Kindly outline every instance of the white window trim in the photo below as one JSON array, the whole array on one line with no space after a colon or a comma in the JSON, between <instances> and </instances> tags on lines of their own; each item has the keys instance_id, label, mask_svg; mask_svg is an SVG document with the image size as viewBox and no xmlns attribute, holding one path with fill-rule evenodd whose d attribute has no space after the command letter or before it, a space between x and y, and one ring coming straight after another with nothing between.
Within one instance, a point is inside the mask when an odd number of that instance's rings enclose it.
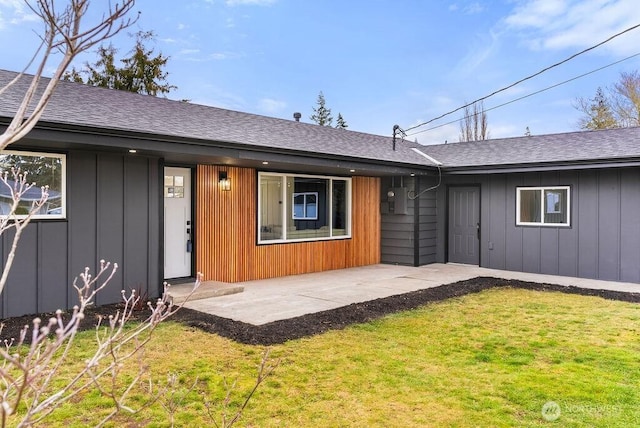
<instances>
[{"instance_id":1,"label":"white window trim","mask_svg":"<svg viewBox=\"0 0 640 428\"><path fill-rule=\"evenodd\" d=\"M66 183L67 182L66 177L67 168L66 161L66 155L59 153L25 151L8 150L3 150L0 154L16 155L21 156L33 156L57 158L61 160L61 209L61 214L35 214L31 216L31 220L36 220L45 219L49 220L66 219L66 198L67 194ZM27 217L26 213L21 215L14 215L13 217L17 219L22 219ZM0 186L5 186L5 184L0 182ZM5 215L0 215L0 217L8 217ZM37 182L35 187L40 187ZM12 175L10 171L8 175Z\"/></svg>"},{"instance_id":2,"label":"white window trim","mask_svg":"<svg viewBox=\"0 0 640 428\"><path fill-rule=\"evenodd\" d=\"M257 244L271 244L335 240L350 239L352 231L352 181L351 177L330 176L287 173L282 173L259 171L257 185L258 203L256 212L257 214ZM329 215L329 228L330 236L324 237L303 238L295 239L288 239L287 234L288 222L293 221L287 214L289 207L289 201L287 197L286 177L315 178L326 179L330 181L329 190L327 197L329 205L329 213L333 213L333 180L338 180L346 182L347 192L348 195L346 208L348 213L346 225L347 234L333 236L333 216ZM262 198L260 186L262 176L278 176L282 179L281 193L283 221L283 238L277 239L261 240L261 233L262 227L261 216Z\"/></svg>"},{"instance_id":3,"label":"white window trim","mask_svg":"<svg viewBox=\"0 0 640 428\"><path fill-rule=\"evenodd\" d=\"M518 186L516 189L516 226L523 226L554 227L571 227L571 191L570 186L533 186L529 187L525 186ZM548 190L566 190L567 194L566 209L566 216L567 220L566 223L544 223L546 201L544 197L544 192ZM520 221L521 215L520 207L521 197L521 190L532 191L540 191L541 194L540 215L541 222L524 222Z\"/></svg>"}]
</instances>

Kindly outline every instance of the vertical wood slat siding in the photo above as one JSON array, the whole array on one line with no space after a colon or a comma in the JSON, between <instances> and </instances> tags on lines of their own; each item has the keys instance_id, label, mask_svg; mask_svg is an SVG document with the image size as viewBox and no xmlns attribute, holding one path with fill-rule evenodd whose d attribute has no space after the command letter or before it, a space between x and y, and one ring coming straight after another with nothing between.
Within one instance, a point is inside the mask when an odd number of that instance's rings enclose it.
<instances>
[{"instance_id":1,"label":"vertical wood slat siding","mask_svg":"<svg viewBox=\"0 0 640 428\"><path fill-rule=\"evenodd\" d=\"M380 183L378 178L366 177L354 177L352 181L352 239L264 245L257 245L256 229L257 223L257 172L252 169L222 166L198 165L196 176L196 269L204 274L205 279L229 282L235 282L314 272L380 263L380 216L378 211ZM218 186L218 173L226 171L231 183L231 191L221 191Z\"/></svg>"}]
</instances>

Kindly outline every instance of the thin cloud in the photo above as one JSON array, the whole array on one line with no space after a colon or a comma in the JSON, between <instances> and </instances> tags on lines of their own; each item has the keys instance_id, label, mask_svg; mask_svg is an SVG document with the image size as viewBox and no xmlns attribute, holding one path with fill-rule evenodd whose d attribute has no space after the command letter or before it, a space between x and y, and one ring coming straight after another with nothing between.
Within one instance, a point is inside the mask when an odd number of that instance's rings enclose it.
<instances>
[{"instance_id":1,"label":"thin cloud","mask_svg":"<svg viewBox=\"0 0 640 428\"><path fill-rule=\"evenodd\" d=\"M459 11L467 15L471 15L481 13L487 8L479 2L473 2L462 6L456 3L450 5L448 9L451 12L457 12Z\"/></svg>"},{"instance_id":2,"label":"thin cloud","mask_svg":"<svg viewBox=\"0 0 640 428\"><path fill-rule=\"evenodd\" d=\"M181 49L183 50L179 51L178 55L192 55L200 53L200 49Z\"/></svg>"},{"instance_id":3,"label":"thin cloud","mask_svg":"<svg viewBox=\"0 0 640 428\"><path fill-rule=\"evenodd\" d=\"M7 24L18 25L27 22L37 21L38 17L24 5L23 1L17 0L0 0L0 29L6 28Z\"/></svg>"},{"instance_id":4,"label":"thin cloud","mask_svg":"<svg viewBox=\"0 0 640 428\"><path fill-rule=\"evenodd\" d=\"M579 49L588 47L601 41L620 31L640 23L640 8L633 2L626 0L619 0L604 2L600 0L576 1L542 0L529 0L520 2L510 15L505 18L504 22L509 29L517 31L523 39L526 46L533 50L544 50ZM607 44L603 48L618 55L630 54L636 52L640 36L639 29Z\"/></svg>"},{"instance_id":5,"label":"thin cloud","mask_svg":"<svg viewBox=\"0 0 640 428\"><path fill-rule=\"evenodd\" d=\"M488 60L500 49L501 45L500 35L490 30L487 34L478 34L475 39L471 43L471 49L469 49L468 54L456 65L452 71L453 76L465 77L472 74L483 64Z\"/></svg>"},{"instance_id":6,"label":"thin cloud","mask_svg":"<svg viewBox=\"0 0 640 428\"><path fill-rule=\"evenodd\" d=\"M470 15L474 14L478 14L484 11L485 7L481 4L478 2L474 2L464 7L463 12L466 14Z\"/></svg>"},{"instance_id":7,"label":"thin cloud","mask_svg":"<svg viewBox=\"0 0 640 428\"><path fill-rule=\"evenodd\" d=\"M270 115L275 115L284 110L287 106L286 102L276 100L268 98L264 98L259 101L258 106L260 110Z\"/></svg>"}]
</instances>

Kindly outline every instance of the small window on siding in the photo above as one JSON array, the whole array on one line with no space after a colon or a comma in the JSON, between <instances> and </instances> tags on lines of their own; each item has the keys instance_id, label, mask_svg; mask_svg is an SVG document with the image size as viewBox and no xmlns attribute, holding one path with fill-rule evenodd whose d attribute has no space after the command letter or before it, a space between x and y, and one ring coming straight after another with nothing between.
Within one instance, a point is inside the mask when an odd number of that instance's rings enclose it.
<instances>
[{"instance_id":1,"label":"small window on siding","mask_svg":"<svg viewBox=\"0 0 640 428\"><path fill-rule=\"evenodd\" d=\"M16 184L11 171L12 168L20 169L20 173L27 173L27 183L34 183L36 184L24 193L14 215L19 218L24 217L33 209L33 203L42 197L42 187L48 186L48 198L45 204L33 214L33 218L47 219L66 218L66 156L61 154L14 151L3 151L0 155L0 169L2 173L7 172L7 183L0 181L0 216L10 214L12 202L11 188Z\"/></svg>"},{"instance_id":2,"label":"small window on siding","mask_svg":"<svg viewBox=\"0 0 640 428\"><path fill-rule=\"evenodd\" d=\"M570 226L570 186L549 186L547 187L521 187L517 188L516 206L516 224L526 226Z\"/></svg>"}]
</instances>

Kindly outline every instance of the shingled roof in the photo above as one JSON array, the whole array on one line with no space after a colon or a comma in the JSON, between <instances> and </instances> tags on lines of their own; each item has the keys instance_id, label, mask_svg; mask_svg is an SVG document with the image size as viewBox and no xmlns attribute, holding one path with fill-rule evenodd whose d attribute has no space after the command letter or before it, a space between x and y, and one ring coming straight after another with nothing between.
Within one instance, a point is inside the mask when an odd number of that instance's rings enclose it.
<instances>
[{"instance_id":1,"label":"shingled roof","mask_svg":"<svg viewBox=\"0 0 640 428\"><path fill-rule=\"evenodd\" d=\"M515 166L528 168L564 164L614 163L628 160L640 162L640 127L608 130L577 132L425 146L407 141L398 140L394 152L392 137L375 135L275 118L126 92L95 87L63 81L59 85L40 121L66 128L78 127L95 129L99 132L114 131L124 134L128 133L145 134L157 139L176 138L210 145L249 148L310 156L352 159L368 162L400 164L412 167L433 167L441 163L443 170L458 170L499 169ZM23 96L32 76L25 75L9 90L0 96L0 117L11 118ZM0 87L16 76L15 72L0 70Z\"/></svg>"},{"instance_id":2,"label":"shingled roof","mask_svg":"<svg viewBox=\"0 0 640 428\"><path fill-rule=\"evenodd\" d=\"M214 143L218 145L242 146L354 159L382 161L420 166L433 166L432 162L410 149L418 144L399 141L394 152L391 137L381 136L269 117L121 91L94 87L76 83L62 81L57 88L40 121L54 124L149 134L159 137L174 137ZM0 97L0 117L12 117L32 77L25 75L7 92ZM0 70L0 88L17 74L15 72Z\"/></svg>"},{"instance_id":3,"label":"shingled roof","mask_svg":"<svg viewBox=\"0 0 640 428\"><path fill-rule=\"evenodd\" d=\"M577 132L487 140L483 141L423 146L421 150L441 162L445 167L457 168L500 167L522 165L534 165L568 163L618 162L631 159L640 160L640 127Z\"/></svg>"}]
</instances>

